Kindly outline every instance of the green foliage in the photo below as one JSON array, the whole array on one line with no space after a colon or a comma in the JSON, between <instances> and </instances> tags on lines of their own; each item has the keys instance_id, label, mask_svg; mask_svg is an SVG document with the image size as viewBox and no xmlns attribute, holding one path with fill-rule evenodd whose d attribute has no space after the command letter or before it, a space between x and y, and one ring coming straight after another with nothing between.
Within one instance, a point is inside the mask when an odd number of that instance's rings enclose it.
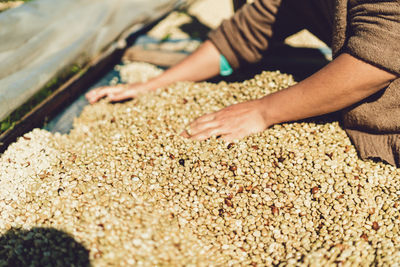
<instances>
[{"instance_id":1,"label":"green foliage","mask_svg":"<svg viewBox=\"0 0 400 267\"><path fill-rule=\"evenodd\" d=\"M72 65L65 74L60 75L60 77L56 77L52 79L40 90L25 103L14 111L7 117L2 121L0 123L0 135L9 129L12 129L19 120L49 96L61 85L68 79L83 69L77 65Z\"/></svg>"},{"instance_id":2,"label":"green foliage","mask_svg":"<svg viewBox=\"0 0 400 267\"><path fill-rule=\"evenodd\" d=\"M171 33L168 33L162 37L161 42L165 42L169 40L171 37Z\"/></svg>"}]
</instances>

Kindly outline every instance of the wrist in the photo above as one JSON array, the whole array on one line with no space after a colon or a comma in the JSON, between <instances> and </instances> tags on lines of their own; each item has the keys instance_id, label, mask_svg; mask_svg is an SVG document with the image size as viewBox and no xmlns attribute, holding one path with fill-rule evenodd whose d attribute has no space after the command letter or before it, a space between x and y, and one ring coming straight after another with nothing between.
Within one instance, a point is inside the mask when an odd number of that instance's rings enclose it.
<instances>
[{"instance_id":1,"label":"wrist","mask_svg":"<svg viewBox=\"0 0 400 267\"><path fill-rule=\"evenodd\" d=\"M148 81L137 84L132 84L131 88L132 87L134 88L138 86L139 86L140 90L140 91L147 92L155 91L157 89L164 86L164 85L157 80L158 77L154 77L156 78L149 79Z\"/></svg>"},{"instance_id":2,"label":"wrist","mask_svg":"<svg viewBox=\"0 0 400 267\"><path fill-rule=\"evenodd\" d=\"M158 89L169 85L173 83L175 81L170 79L169 75L162 74L160 75L155 77L151 79L143 84L147 91L154 91Z\"/></svg>"},{"instance_id":3,"label":"wrist","mask_svg":"<svg viewBox=\"0 0 400 267\"><path fill-rule=\"evenodd\" d=\"M278 111L274 106L271 98L269 94L257 100L258 102L258 108L261 115L263 117L266 128L268 128L274 125L283 122L279 120Z\"/></svg>"}]
</instances>

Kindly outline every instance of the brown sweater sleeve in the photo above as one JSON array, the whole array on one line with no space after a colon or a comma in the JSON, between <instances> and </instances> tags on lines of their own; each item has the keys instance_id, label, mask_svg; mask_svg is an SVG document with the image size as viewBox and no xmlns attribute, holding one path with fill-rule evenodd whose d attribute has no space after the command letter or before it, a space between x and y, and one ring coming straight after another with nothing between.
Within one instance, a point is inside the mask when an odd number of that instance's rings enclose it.
<instances>
[{"instance_id":1,"label":"brown sweater sleeve","mask_svg":"<svg viewBox=\"0 0 400 267\"><path fill-rule=\"evenodd\" d=\"M349 0L349 7L348 11L349 23L349 38L345 47L345 51L371 64L396 74L400 75L400 0L383 0L379 1L367 0Z\"/></svg>"},{"instance_id":2,"label":"brown sweater sleeve","mask_svg":"<svg viewBox=\"0 0 400 267\"><path fill-rule=\"evenodd\" d=\"M272 26L282 0L256 0L254 3L246 5L242 8L229 20L224 20L220 27L210 33L209 38L221 53L226 57L232 68L237 69L243 62L252 63L259 61L262 57L262 52L268 48L269 40L273 35Z\"/></svg>"}]
</instances>

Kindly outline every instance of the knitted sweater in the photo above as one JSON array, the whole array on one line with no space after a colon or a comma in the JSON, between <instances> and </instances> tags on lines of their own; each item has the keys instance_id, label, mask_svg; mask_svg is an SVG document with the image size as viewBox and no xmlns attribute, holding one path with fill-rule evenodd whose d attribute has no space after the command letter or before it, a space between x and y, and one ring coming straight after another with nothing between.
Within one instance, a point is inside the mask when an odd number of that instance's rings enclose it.
<instances>
[{"instance_id":1,"label":"knitted sweater","mask_svg":"<svg viewBox=\"0 0 400 267\"><path fill-rule=\"evenodd\" d=\"M282 41L290 35L304 28L309 30L332 48L334 58L345 52L368 63L393 73L399 77L388 86L372 96L343 110L343 126L357 149L361 158L378 158L391 164L400 167L400 0L302 0L256 0L253 4L247 5L240 10L229 20L224 21L219 28L209 34L209 38L226 58L233 68L238 68L245 63L254 63L261 59L264 52L273 41Z\"/></svg>"}]
</instances>

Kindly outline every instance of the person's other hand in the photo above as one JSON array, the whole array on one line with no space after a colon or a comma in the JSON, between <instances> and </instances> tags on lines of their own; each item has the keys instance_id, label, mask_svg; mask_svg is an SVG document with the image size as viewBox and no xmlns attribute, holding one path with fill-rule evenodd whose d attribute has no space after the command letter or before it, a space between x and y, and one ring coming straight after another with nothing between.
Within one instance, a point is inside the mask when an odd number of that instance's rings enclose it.
<instances>
[{"instance_id":1,"label":"person's other hand","mask_svg":"<svg viewBox=\"0 0 400 267\"><path fill-rule=\"evenodd\" d=\"M196 140L204 140L214 136L220 137L224 140L229 142L230 141L237 140L252 134L264 131L264 130L272 125L263 117L263 102L259 100L254 100L230 106L217 112L205 115L198 118L189 125L188 130L183 132L182 136Z\"/></svg>"},{"instance_id":2,"label":"person's other hand","mask_svg":"<svg viewBox=\"0 0 400 267\"><path fill-rule=\"evenodd\" d=\"M141 83L136 83L134 84L120 84L113 86L106 86L97 88L90 91L85 95L90 104L92 104L100 100L101 98L106 97L110 102L114 102L121 101L134 98L149 91L145 84Z\"/></svg>"}]
</instances>

